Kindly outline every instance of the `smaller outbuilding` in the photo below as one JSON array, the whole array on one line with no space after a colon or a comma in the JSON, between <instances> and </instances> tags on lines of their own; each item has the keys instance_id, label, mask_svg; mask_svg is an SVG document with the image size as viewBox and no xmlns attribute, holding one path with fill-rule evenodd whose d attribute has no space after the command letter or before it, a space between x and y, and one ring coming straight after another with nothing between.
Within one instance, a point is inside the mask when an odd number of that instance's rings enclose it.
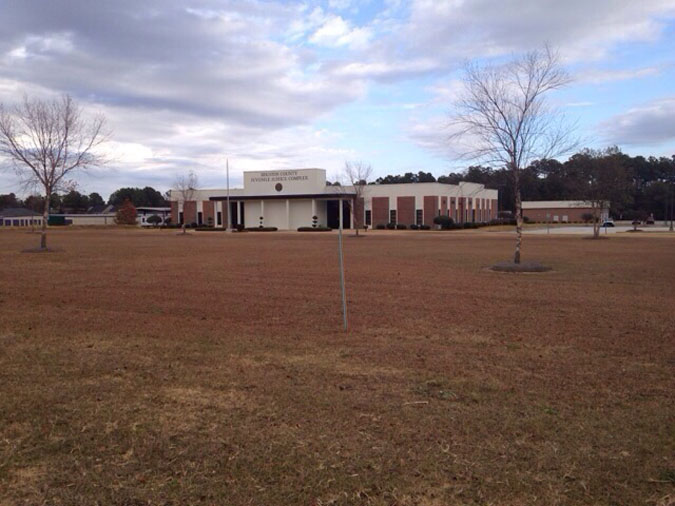
<instances>
[{"instance_id":1,"label":"smaller outbuilding","mask_svg":"<svg viewBox=\"0 0 675 506\"><path fill-rule=\"evenodd\" d=\"M41 226L43 218L42 214L25 208L8 208L0 210L0 227L22 227Z\"/></svg>"},{"instance_id":2,"label":"smaller outbuilding","mask_svg":"<svg viewBox=\"0 0 675 506\"><path fill-rule=\"evenodd\" d=\"M601 223L609 218L609 202L605 202L601 209L597 209L597 204L594 206L592 202L586 201L522 201L523 217L533 222L548 222L557 223L584 222L586 215L592 215L599 211L599 216Z\"/></svg>"}]
</instances>

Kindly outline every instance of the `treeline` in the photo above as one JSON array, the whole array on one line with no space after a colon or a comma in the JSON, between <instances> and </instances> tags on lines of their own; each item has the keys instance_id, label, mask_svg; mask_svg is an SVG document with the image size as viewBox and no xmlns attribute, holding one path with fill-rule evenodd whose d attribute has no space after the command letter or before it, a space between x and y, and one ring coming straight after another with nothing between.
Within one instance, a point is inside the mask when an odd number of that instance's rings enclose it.
<instances>
[{"instance_id":1,"label":"treeline","mask_svg":"<svg viewBox=\"0 0 675 506\"><path fill-rule=\"evenodd\" d=\"M595 199L599 187L605 187L606 198L611 202L611 215L620 219L644 219L651 214L657 219L670 218L675 198L675 157L658 157L629 156L615 147L600 151L585 150L574 155L564 162L553 160L541 160L522 170L520 176L521 195L523 200L574 200ZM454 172L435 178L432 174L421 171L416 174L390 175L378 178L373 184L385 184L435 182L454 184L464 181L479 183L499 191L500 206L504 210L513 211L515 199L512 173L508 169L476 165L463 172Z\"/></svg>"},{"instance_id":2,"label":"treeline","mask_svg":"<svg viewBox=\"0 0 675 506\"><path fill-rule=\"evenodd\" d=\"M99 193L94 192L87 195L76 190L72 190L62 195L53 192L50 198L50 208L53 213L85 213L89 211L99 211L105 206L106 202ZM165 195L151 187L140 188L124 187L113 192L108 198L107 205L119 206L128 199L136 207L165 207L169 205ZM0 194L0 209L11 208L26 208L38 212L42 212L44 205L44 196L32 195L24 199L18 198L13 192L9 194Z\"/></svg>"}]
</instances>

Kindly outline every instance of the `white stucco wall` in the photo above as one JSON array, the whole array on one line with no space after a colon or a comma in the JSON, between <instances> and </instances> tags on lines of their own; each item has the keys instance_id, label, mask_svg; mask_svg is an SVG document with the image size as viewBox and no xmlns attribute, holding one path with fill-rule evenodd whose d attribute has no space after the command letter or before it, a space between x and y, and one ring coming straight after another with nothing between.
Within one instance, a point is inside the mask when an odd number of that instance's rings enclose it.
<instances>
[{"instance_id":1,"label":"white stucco wall","mask_svg":"<svg viewBox=\"0 0 675 506\"><path fill-rule=\"evenodd\" d=\"M312 222L312 203L310 199L305 200L290 200L290 229L296 229L302 226L311 226Z\"/></svg>"}]
</instances>

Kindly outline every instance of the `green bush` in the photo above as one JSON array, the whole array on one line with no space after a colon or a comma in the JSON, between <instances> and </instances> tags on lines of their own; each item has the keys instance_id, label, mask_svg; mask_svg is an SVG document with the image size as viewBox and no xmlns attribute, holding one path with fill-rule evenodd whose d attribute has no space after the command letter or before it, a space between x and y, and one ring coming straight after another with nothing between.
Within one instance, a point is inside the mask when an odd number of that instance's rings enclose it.
<instances>
[{"instance_id":1,"label":"green bush","mask_svg":"<svg viewBox=\"0 0 675 506\"><path fill-rule=\"evenodd\" d=\"M154 226L156 226L162 223L162 219L159 215L155 214L153 214L147 218L146 222Z\"/></svg>"},{"instance_id":2,"label":"green bush","mask_svg":"<svg viewBox=\"0 0 675 506\"><path fill-rule=\"evenodd\" d=\"M416 224L411 224L409 228L412 230L418 230L420 227Z\"/></svg>"},{"instance_id":3,"label":"green bush","mask_svg":"<svg viewBox=\"0 0 675 506\"><path fill-rule=\"evenodd\" d=\"M261 226L257 227L247 227L244 229L245 231L258 232L271 232L276 231L279 229L276 227L268 227Z\"/></svg>"},{"instance_id":4,"label":"green bush","mask_svg":"<svg viewBox=\"0 0 675 506\"><path fill-rule=\"evenodd\" d=\"M394 230L396 228L396 224L392 222L388 223L387 222L386 228L389 230Z\"/></svg>"},{"instance_id":5,"label":"green bush","mask_svg":"<svg viewBox=\"0 0 675 506\"><path fill-rule=\"evenodd\" d=\"M311 226L312 227L307 226L303 226L305 227L299 227L296 231L303 232L322 232L331 231L332 229L328 227L316 226L317 227Z\"/></svg>"},{"instance_id":6,"label":"green bush","mask_svg":"<svg viewBox=\"0 0 675 506\"><path fill-rule=\"evenodd\" d=\"M384 230L386 228L384 224L379 224L374 227L378 230Z\"/></svg>"},{"instance_id":7,"label":"green bush","mask_svg":"<svg viewBox=\"0 0 675 506\"><path fill-rule=\"evenodd\" d=\"M404 224L397 224L396 227L397 230L406 230L408 227Z\"/></svg>"},{"instance_id":8,"label":"green bush","mask_svg":"<svg viewBox=\"0 0 675 506\"><path fill-rule=\"evenodd\" d=\"M431 226L426 224L423 224L419 226L420 231L421 230L431 230Z\"/></svg>"},{"instance_id":9,"label":"green bush","mask_svg":"<svg viewBox=\"0 0 675 506\"><path fill-rule=\"evenodd\" d=\"M433 224L440 225L441 229L446 230L447 230L451 229L454 224L454 220L450 217L448 216L441 215L434 217Z\"/></svg>"}]
</instances>

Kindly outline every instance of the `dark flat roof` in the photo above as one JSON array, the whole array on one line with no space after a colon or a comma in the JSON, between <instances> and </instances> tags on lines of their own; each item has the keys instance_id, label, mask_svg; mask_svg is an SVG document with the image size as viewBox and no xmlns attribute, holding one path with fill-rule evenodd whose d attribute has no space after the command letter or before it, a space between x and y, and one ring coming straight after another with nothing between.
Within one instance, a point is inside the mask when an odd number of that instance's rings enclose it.
<instances>
[{"instance_id":1,"label":"dark flat roof","mask_svg":"<svg viewBox=\"0 0 675 506\"><path fill-rule=\"evenodd\" d=\"M230 196L229 200L233 201L244 200L270 200L274 199L278 200L293 199L325 199L330 200L337 199L341 197L346 198L344 197L352 198L356 194L343 192L341 193L331 193L309 194L301 194L285 195L281 194L275 195L262 195ZM227 196L219 196L215 197L210 197L210 201L223 201L227 200Z\"/></svg>"},{"instance_id":2,"label":"dark flat roof","mask_svg":"<svg viewBox=\"0 0 675 506\"><path fill-rule=\"evenodd\" d=\"M40 216L43 214L24 208L6 208L1 210L0 211L0 217L10 218L13 217Z\"/></svg>"}]
</instances>

